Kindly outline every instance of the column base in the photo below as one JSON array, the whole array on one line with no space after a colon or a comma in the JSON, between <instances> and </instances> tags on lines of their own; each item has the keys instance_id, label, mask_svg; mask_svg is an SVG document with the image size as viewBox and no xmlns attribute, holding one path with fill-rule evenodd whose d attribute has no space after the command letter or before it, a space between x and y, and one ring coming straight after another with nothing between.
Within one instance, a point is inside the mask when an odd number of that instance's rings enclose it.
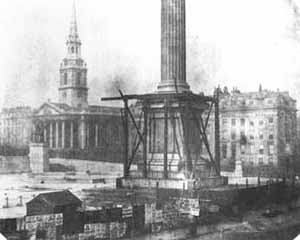
<instances>
[{"instance_id":1,"label":"column base","mask_svg":"<svg viewBox=\"0 0 300 240\"><path fill-rule=\"evenodd\" d=\"M176 84L174 80L166 80L168 81L164 81L160 82L157 88L157 92L160 93L172 93L176 92L180 93L185 92L190 92L190 88L188 84L184 81L178 81Z\"/></svg>"}]
</instances>

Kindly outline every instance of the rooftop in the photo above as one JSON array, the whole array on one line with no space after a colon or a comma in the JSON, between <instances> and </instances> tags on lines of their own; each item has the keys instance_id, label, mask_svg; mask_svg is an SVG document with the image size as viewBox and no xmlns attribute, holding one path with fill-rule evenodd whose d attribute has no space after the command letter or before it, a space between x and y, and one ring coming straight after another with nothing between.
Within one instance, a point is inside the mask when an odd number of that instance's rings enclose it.
<instances>
[{"instance_id":1,"label":"rooftop","mask_svg":"<svg viewBox=\"0 0 300 240\"><path fill-rule=\"evenodd\" d=\"M32 203L33 202L42 200L53 206L64 206L72 204L81 204L81 200L68 190L64 190L64 191L55 192L43 193L40 194L27 203L28 204Z\"/></svg>"}]
</instances>

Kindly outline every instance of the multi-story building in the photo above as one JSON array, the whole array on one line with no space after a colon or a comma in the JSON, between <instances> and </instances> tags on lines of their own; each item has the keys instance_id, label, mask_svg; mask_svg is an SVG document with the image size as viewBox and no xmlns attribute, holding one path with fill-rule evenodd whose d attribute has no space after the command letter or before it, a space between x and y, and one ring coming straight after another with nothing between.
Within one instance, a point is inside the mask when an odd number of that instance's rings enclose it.
<instances>
[{"instance_id":1,"label":"multi-story building","mask_svg":"<svg viewBox=\"0 0 300 240\"><path fill-rule=\"evenodd\" d=\"M15 149L26 149L30 142L32 130L32 121L31 119L33 110L29 107L17 107L13 108L5 108L1 110L0 117L0 145L2 150L8 150L8 148Z\"/></svg>"},{"instance_id":2,"label":"multi-story building","mask_svg":"<svg viewBox=\"0 0 300 240\"><path fill-rule=\"evenodd\" d=\"M259 171L263 169L279 169L284 172L291 168L295 160L296 146L296 133L297 129L296 116L296 101L290 97L288 92L262 90L261 85L258 92L247 92L243 93L236 89L228 93L226 86L220 93L219 105L220 113L220 136L221 158L221 163L223 170L233 170L238 159L242 162L244 173L250 169L256 168ZM209 124L209 133L213 132L213 124ZM215 134L208 134L212 138Z\"/></svg>"}]
</instances>

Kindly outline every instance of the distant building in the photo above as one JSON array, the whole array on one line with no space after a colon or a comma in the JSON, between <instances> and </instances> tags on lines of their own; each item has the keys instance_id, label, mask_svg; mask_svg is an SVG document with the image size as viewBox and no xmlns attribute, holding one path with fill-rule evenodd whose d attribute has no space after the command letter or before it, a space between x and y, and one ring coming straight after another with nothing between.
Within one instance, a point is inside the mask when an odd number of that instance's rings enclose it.
<instances>
[{"instance_id":1,"label":"distant building","mask_svg":"<svg viewBox=\"0 0 300 240\"><path fill-rule=\"evenodd\" d=\"M288 92L262 90L261 85L258 92L247 92L243 93L236 89L230 92L225 88L220 94L220 101L219 105L220 111L220 136L221 158L222 170L234 170L236 161L241 160L243 167L244 175L263 174L263 171L267 171L269 175L274 174L285 174L292 168L296 153L296 134L297 130L296 113L296 101L290 97ZM213 124L209 124L209 132L213 133ZM213 138L214 134L209 134L210 138Z\"/></svg>"},{"instance_id":2,"label":"distant building","mask_svg":"<svg viewBox=\"0 0 300 240\"><path fill-rule=\"evenodd\" d=\"M33 111L30 107L17 107L13 108L5 108L1 110L0 117L0 140L1 152L7 150L26 149L30 143L32 130L32 119L31 119ZM4 152L0 154L5 154Z\"/></svg>"}]
</instances>

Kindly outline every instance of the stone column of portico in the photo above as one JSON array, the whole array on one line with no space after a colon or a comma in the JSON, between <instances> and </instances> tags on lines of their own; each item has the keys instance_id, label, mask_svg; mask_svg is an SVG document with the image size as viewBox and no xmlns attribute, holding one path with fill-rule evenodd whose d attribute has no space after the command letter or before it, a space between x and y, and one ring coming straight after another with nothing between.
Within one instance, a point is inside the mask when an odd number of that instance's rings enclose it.
<instances>
[{"instance_id":1,"label":"stone column of portico","mask_svg":"<svg viewBox=\"0 0 300 240\"><path fill-rule=\"evenodd\" d=\"M55 129L55 148L59 148L59 122L57 121L54 123L56 124Z\"/></svg>"},{"instance_id":2,"label":"stone column of portico","mask_svg":"<svg viewBox=\"0 0 300 240\"><path fill-rule=\"evenodd\" d=\"M95 127L95 147L98 147L98 124L96 124Z\"/></svg>"},{"instance_id":3,"label":"stone column of portico","mask_svg":"<svg viewBox=\"0 0 300 240\"><path fill-rule=\"evenodd\" d=\"M47 125L45 125L44 128L43 139L43 143L46 144L47 144Z\"/></svg>"},{"instance_id":4,"label":"stone column of portico","mask_svg":"<svg viewBox=\"0 0 300 240\"><path fill-rule=\"evenodd\" d=\"M90 140L89 142L90 138L89 140L90 136L90 124L88 120L86 123L86 146L89 147L90 145Z\"/></svg>"},{"instance_id":5,"label":"stone column of portico","mask_svg":"<svg viewBox=\"0 0 300 240\"><path fill-rule=\"evenodd\" d=\"M74 138L73 134L74 130L74 124L72 120L70 123L70 148L73 148L74 144Z\"/></svg>"},{"instance_id":6,"label":"stone column of portico","mask_svg":"<svg viewBox=\"0 0 300 240\"><path fill-rule=\"evenodd\" d=\"M161 0L161 80L158 86L158 92L169 93L176 92L180 92L178 93L189 91L189 86L186 81L186 33L185 22L186 18L185 13L185 0Z\"/></svg>"},{"instance_id":7,"label":"stone column of portico","mask_svg":"<svg viewBox=\"0 0 300 240\"><path fill-rule=\"evenodd\" d=\"M50 128L49 132L50 132L49 140L49 144L50 148L51 148L55 147L53 145L53 123L54 122L50 121Z\"/></svg>"},{"instance_id":8,"label":"stone column of portico","mask_svg":"<svg viewBox=\"0 0 300 240\"><path fill-rule=\"evenodd\" d=\"M61 147L64 148L65 148L65 121L63 120L61 124L62 124L61 131Z\"/></svg>"},{"instance_id":9,"label":"stone column of portico","mask_svg":"<svg viewBox=\"0 0 300 240\"><path fill-rule=\"evenodd\" d=\"M79 140L80 138L80 147L81 149L85 149L86 145L86 121L84 117L82 117L80 123Z\"/></svg>"}]
</instances>

